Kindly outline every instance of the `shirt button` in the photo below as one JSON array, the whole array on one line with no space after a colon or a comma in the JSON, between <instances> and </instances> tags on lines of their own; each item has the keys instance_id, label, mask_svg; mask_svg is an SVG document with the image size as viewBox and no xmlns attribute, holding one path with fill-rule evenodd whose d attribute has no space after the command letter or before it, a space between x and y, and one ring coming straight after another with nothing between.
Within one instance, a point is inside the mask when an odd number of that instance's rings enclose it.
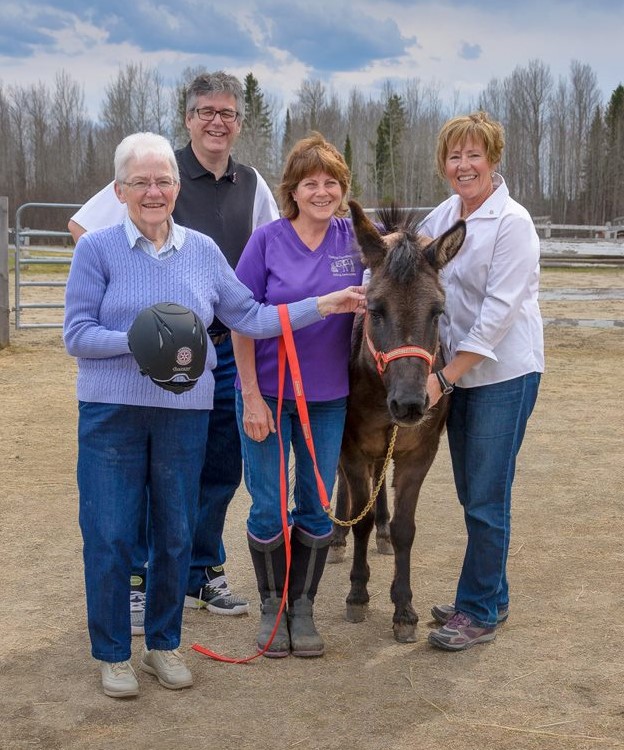
<instances>
[{"instance_id":1,"label":"shirt button","mask_svg":"<svg viewBox=\"0 0 624 750\"><path fill-rule=\"evenodd\" d=\"M494 211L492 210L490 210L489 213L491 215L493 215Z\"/></svg>"}]
</instances>

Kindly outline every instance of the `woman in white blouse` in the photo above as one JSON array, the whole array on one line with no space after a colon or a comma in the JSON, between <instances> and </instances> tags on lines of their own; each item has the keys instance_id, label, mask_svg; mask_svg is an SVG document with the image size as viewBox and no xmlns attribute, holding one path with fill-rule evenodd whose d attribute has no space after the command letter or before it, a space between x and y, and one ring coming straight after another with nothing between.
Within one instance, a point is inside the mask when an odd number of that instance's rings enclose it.
<instances>
[{"instance_id":1,"label":"woman in white blouse","mask_svg":"<svg viewBox=\"0 0 624 750\"><path fill-rule=\"evenodd\" d=\"M544 365L542 321L538 304L540 244L529 212L511 198L503 177L496 172L504 146L504 127L482 112L450 119L439 132L436 165L455 193L428 216L420 228L425 235L438 236L460 217L467 221L467 237L458 255L441 271L446 293L446 310L440 321L440 336L446 363L443 369L429 377L428 388L431 406L444 394L452 393L448 427L448 438L458 499L463 506L468 539L454 604L435 605L431 613L441 627L429 633L430 644L453 652L495 639L497 626L509 616L509 597L506 570L510 533L511 493L517 455L535 402Z\"/></svg>"}]
</instances>

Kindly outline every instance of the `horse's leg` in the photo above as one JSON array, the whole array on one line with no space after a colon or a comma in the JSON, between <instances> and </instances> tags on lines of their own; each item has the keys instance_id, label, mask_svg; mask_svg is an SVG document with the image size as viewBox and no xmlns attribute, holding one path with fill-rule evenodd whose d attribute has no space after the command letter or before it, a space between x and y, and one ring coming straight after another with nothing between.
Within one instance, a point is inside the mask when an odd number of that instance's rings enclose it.
<instances>
[{"instance_id":1,"label":"horse's leg","mask_svg":"<svg viewBox=\"0 0 624 750\"><path fill-rule=\"evenodd\" d=\"M327 559L327 563L339 563L344 561L346 553L346 539L350 528L334 523L332 537ZM342 470L339 468L338 474L337 489L336 510L335 514L337 518L347 520L350 516L350 506L348 486Z\"/></svg>"},{"instance_id":2,"label":"horse's leg","mask_svg":"<svg viewBox=\"0 0 624 750\"><path fill-rule=\"evenodd\" d=\"M370 570L367 560L367 548L374 521L374 515L372 510L352 528L353 532L354 546L352 566L350 576L351 588L346 600L346 619L351 622L360 622L365 619L369 598L367 586L370 575ZM360 453L357 459L352 455L341 462L349 488L352 509L351 516L356 517L364 507L369 497L370 487L370 474L371 470Z\"/></svg>"},{"instance_id":3,"label":"horse's leg","mask_svg":"<svg viewBox=\"0 0 624 750\"><path fill-rule=\"evenodd\" d=\"M375 509L376 543L377 550L379 554L388 555L393 555L393 549L390 534L390 527L389 523L390 517L388 506L387 487L387 479L385 479L381 487L376 500ZM375 472L373 486L376 486L384 464L380 462L375 467Z\"/></svg>"},{"instance_id":4,"label":"horse's leg","mask_svg":"<svg viewBox=\"0 0 624 750\"><path fill-rule=\"evenodd\" d=\"M412 643L416 640L416 627L418 616L412 605L412 592L410 584L410 558L415 532L415 512L422 483L433 461L436 450L429 447L395 461L394 474L395 500L393 517L390 525L391 535L395 556L395 572L391 588L391 599L395 607L393 618L393 628L395 639L400 642Z\"/></svg>"}]
</instances>

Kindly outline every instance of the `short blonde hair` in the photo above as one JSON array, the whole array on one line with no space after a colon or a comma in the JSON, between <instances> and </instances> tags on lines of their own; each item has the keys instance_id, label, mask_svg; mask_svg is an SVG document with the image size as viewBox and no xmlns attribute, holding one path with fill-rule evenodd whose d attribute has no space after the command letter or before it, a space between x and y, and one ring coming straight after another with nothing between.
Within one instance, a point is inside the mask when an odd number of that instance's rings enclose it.
<instances>
[{"instance_id":1,"label":"short blonde hair","mask_svg":"<svg viewBox=\"0 0 624 750\"><path fill-rule=\"evenodd\" d=\"M488 162L493 168L500 163L505 143L504 129L501 123L490 118L486 112L480 111L468 115L455 117L447 121L442 127L438 136L436 159L437 170L440 177L446 179L446 160L450 151L457 145L463 146L468 139L473 139L483 144Z\"/></svg>"},{"instance_id":2,"label":"short blonde hair","mask_svg":"<svg viewBox=\"0 0 624 750\"><path fill-rule=\"evenodd\" d=\"M348 213L347 197L351 182L351 173L342 154L319 133L314 131L308 136L301 139L294 145L287 158L280 183L277 189L278 197L281 207L283 217L291 220L297 217L300 211L292 194L303 179L319 172L325 172L338 181L342 190L343 198L335 214L342 217Z\"/></svg>"}]
</instances>

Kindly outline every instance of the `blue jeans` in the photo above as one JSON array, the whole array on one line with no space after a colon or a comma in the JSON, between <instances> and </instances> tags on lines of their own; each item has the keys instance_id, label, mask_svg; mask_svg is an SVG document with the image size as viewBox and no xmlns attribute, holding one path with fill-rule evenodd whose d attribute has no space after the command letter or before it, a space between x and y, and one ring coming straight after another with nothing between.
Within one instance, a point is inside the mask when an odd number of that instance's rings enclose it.
<instances>
[{"instance_id":1,"label":"blue jeans","mask_svg":"<svg viewBox=\"0 0 624 750\"><path fill-rule=\"evenodd\" d=\"M270 541L282 532L279 481L279 445L277 433L272 433L262 442L253 441L245 435L243 428L243 402L241 393L236 391L236 408L242 446L245 482L252 500L247 526L250 534L260 541ZM281 418L281 427L287 465L291 443L295 457L295 469L294 508L288 515L289 525L293 523L313 536L325 536L332 531L332 522L321 505L313 469L294 400L284 400ZM332 493L336 475L346 412L346 397L324 402L309 402L308 408L318 467L329 497ZM277 399L264 396L265 400L272 412L277 426Z\"/></svg>"},{"instance_id":2,"label":"blue jeans","mask_svg":"<svg viewBox=\"0 0 624 750\"><path fill-rule=\"evenodd\" d=\"M214 406L210 414L206 454L201 475L198 519L194 536L190 572L187 592L194 595L206 581L205 568L221 565L225 562L226 556L222 538L228 506L241 482L242 470L241 448L235 413L234 384L236 373L231 337L216 347L217 365L213 372L215 383ZM133 572L141 572L147 559L147 538L144 530L133 553Z\"/></svg>"},{"instance_id":3,"label":"blue jeans","mask_svg":"<svg viewBox=\"0 0 624 750\"><path fill-rule=\"evenodd\" d=\"M511 527L511 492L516 466L516 458L521 446L527 423L536 401L540 380L540 373L532 373L500 383L467 389L456 388L452 395L447 430L455 483L459 500L463 507L468 540L455 600L455 609L468 614L479 627L494 627L498 609L508 607L509 597L506 570Z\"/></svg>"},{"instance_id":4,"label":"blue jeans","mask_svg":"<svg viewBox=\"0 0 624 750\"><path fill-rule=\"evenodd\" d=\"M205 567L222 565L227 558L222 540L227 509L241 482L242 474L241 448L235 410L235 387L236 367L230 335L225 341L216 347L217 365L213 372L215 383L214 406L210 413L207 447L201 474L198 520L194 537L188 593L195 594L206 581Z\"/></svg>"},{"instance_id":5,"label":"blue jeans","mask_svg":"<svg viewBox=\"0 0 624 750\"><path fill-rule=\"evenodd\" d=\"M77 475L80 501L79 518L83 542L88 621L93 657L110 662L128 660L131 653L131 635L129 601L133 549L145 527L146 485L149 491L148 522L150 529L149 572L147 580L145 626L145 640L147 648L170 650L179 646L184 598L188 579L193 528L196 520L200 473L205 453L209 414L208 410L184 410L79 402Z\"/></svg>"}]
</instances>

